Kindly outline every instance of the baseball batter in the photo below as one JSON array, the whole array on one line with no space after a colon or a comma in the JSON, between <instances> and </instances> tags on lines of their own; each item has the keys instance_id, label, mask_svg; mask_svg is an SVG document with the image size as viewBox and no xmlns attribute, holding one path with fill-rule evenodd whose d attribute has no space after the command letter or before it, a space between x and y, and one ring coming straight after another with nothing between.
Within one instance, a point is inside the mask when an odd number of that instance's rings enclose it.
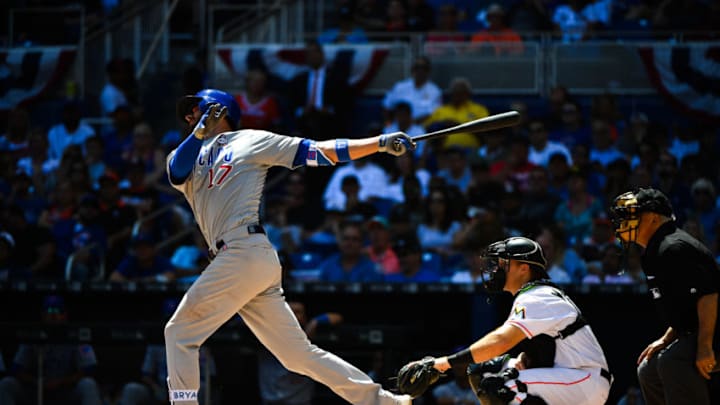
<instances>
[{"instance_id":1,"label":"baseball batter","mask_svg":"<svg viewBox=\"0 0 720 405\"><path fill-rule=\"evenodd\" d=\"M515 296L511 312L504 324L477 341L468 348L450 356L416 362L416 368L406 366L411 372L432 375L424 380L432 382L435 371L445 372L451 367L464 367L469 364L468 373L472 385L483 405L513 404L534 405L603 405L607 399L612 379L602 350L592 331L573 302L559 289L550 283L545 269L546 263L541 247L535 241L522 237L513 237L490 245L483 256L487 260L490 279L485 284L490 291L508 291ZM514 359L502 355L522 342L523 352ZM419 392L417 387L400 388L401 392ZM402 374L398 379L404 381Z\"/></svg>"},{"instance_id":2,"label":"baseball batter","mask_svg":"<svg viewBox=\"0 0 720 405\"><path fill-rule=\"evenodd\" d=\"M234 98L228 93L213 89L205 89L192 96L186 96L178 102L178 114L194 131L167 157L167 170L172 185L183 193L192 209L199 227L215 258L187 291L178 308L165 327L170 403L196 404L199 385L198 349L208 337L237 312L260 341L288 370L306 375L326 385L350 403L372 405L410 404L410 398L385 391L362 372L342 359L311 344L284 299L281 284L281 269L278 257L259 223L258 211L267 171L270 167L278 165L292 169L303 165L314 166L332 165L356 159L378 152L385 152L398 156L415 147L411 138L402 132L360 139L341 139L319 142L257 130L237 130L241 112ZM244 398L239 395L231 400L241 404Z\"/></svg>"}]
</instances>

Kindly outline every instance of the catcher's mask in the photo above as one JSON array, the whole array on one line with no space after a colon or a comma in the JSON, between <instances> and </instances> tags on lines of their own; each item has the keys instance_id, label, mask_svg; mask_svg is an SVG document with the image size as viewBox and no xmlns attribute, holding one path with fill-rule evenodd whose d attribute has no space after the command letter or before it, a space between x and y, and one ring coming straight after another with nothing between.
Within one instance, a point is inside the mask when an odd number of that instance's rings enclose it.
<instances>
[{"instance_id":1,"label":"catcher's mask","mask_svg":"<svg viewBox=\"0 0 720 405\"><path fill-rule=\"evenodd\" d=\"M180 121L185 122L184 117L189 114L191 114L194 107L198 107L202 113L206 112L212 104L219 104L227 108L227 112L226 119L233 130L238 128L242 113L240 108L234 97L230 94L221 90L213 89L204 89L193 95L187 95L180 98L176 104L176 110L177 116Z\"/></svg>"},{"instance_id":2,"label":"catcher's mask","mask_svg":"<svg viewBox=\"0 0 720 405\"><path fill-rule=\"evenodd\" d=\"M643 212L653 212L674 219L671 203L667 197L660 191L652 188L638 188L638 189L624 193L616 197L610 210L612 215L612 222L615 233L617 237L622 243L626 250L630 244L636 243L640 224L640 217Z\"/></svg>"},{"instance_id":3,"label":"catcher's mask","mask_svg":"<svg viewBox=\"0 0 720 405\"><path fill-rule=\"evenodd\" d=\"M483 268L482 275L485 288L492 293L499 293L503 291L506 281L507 272L509 267L509 260L514 260L525 263L528 263L539 276L538 278L549 278L545 270L547 263L539 243L524 237L512 237L489 245L481 255L483 262Z\"/></svg>"}]
</instances>

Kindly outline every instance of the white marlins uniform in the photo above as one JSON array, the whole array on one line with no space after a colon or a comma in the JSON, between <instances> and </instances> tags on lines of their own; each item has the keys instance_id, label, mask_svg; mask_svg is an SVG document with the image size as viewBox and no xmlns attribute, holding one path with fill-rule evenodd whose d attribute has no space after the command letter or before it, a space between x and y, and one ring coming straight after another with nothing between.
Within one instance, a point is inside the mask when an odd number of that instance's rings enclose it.
<instances>
[{"instance_id":1,"label":"white marlins uniform","mask_svg":"<svg viewBox=\"0 0 720 405\"><path fill-rule=\"evenodd\" d=\"M518 380L526 384L528 393L538 396L551 405L603 405L608 397L611 382L601 374L601 370L606 370L603 374L607 375L608 366L602 350L589 325L585 325L564 339L559 338L555 339L556 351L553 368L533 368L520 371ZM558 289L545 285L537 285L521 293L516 298L509 316L505 322L522 330L528 339L544 334L554 337L579 317L579 311L573 302ZM518 404L527 397L520 392L510 404ZM517 392L516 381L512 380L505 383L509 388Z\"/></svg>"},{"instance_id":2,"label":"white marlins uniform","mask_svg":"<svg viewBox=\"0 0 720 405\"><path fill-rule=\"evenodd\" d=\"M278 359L289 370L306 375L328 386L337 394L353 404L378 405L402 404L401 399L384 390L358 369L338 357L311 344L282 296L280 262L266 236L257 225L259 218L258 211L267 171L272 165L292 168L295 155L302 139L256 130L241 130L224 133L204 141L189 178L182 184L173 186L183 193L191 207L201 231L210 247L217 255L187 292L165 328L169 388L171 402L196 404L199 382L198 349L209 336L235 314L239 313L250 330ZM242 392L231 392L228 399L235 403L243 403L245 397ZM175 151L168 156L168 165Z\"/></svg>"}]
</instances>

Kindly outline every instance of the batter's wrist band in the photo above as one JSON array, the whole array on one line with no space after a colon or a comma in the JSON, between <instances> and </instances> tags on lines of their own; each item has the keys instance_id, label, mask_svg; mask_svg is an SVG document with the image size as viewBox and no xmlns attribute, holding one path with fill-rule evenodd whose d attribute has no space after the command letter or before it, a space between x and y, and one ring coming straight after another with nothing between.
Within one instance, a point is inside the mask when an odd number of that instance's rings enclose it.
<instances>
[{"instance_id":1,"label":"batter's wrist band","mask_svg":"<svg viewBox=\"0 0 720 405\"><path fill-rule=\"evenodd\" d=\"M457 366L465 366L474 363L473 357L471 352L469 348L460 351L452 355L447 357L447 360L451 367L455 368Z\"/></svg>"},{"instance_id":2,"label":"batter's wrist band","mask_svg":"<svg viewBox=\"0 0 720 405\"><path fill-rule=\"evenodd\" d=\"M380 135L378 143L378 150L381 152L385 152L387 149L387 136L385 135Z\"/></svg>"},{"instance_id":3,"label":"batter's wrist band","mask_svg":"<svg viewBox=\"0 0 720 405\"><path fill-rule=\"evenodd\" d=\"M335 151L339 162L348 162L352 160L349 153L349 144L348 139L336 139L335 144Z\"/></svg>"}]
</instances>

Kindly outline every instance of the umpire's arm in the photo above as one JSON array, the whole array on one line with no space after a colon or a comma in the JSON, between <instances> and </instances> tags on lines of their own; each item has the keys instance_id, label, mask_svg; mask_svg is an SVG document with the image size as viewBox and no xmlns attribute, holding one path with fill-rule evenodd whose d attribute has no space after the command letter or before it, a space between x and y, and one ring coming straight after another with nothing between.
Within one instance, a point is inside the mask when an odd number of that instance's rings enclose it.
<instances>
[{"instance_id":1,"label":"umpire's arm","mask_svg":"<svg viewBox=\"0 0 720 405\"><path fill-rule=\"evenodd\" d=\"M717 363L716 357L713 351L713 340L718 312L717 305L718 293L714 293L701 296L697 302L698 322L699 320L698 329L697 344L696 365L701 375L707 379L711 379L707 368L713 368Z\"/></svg>"},{"instance_id":2,"label":"umpire's arm","mask_svg":"<svg viewBox=\"0 0 720 405\"><path fill-rule=\"evenodd\" d=\"M451 362L463 363L463 367L470 363L478 363L489 360L505 353L522 341L527 336L519 327L509 323L506 323L489 333L475 342L468 348L450 356L446 356L435 359L435 363L434 367L440 371L444 372L451 368Z\"/></svg>"}]
</instances>

